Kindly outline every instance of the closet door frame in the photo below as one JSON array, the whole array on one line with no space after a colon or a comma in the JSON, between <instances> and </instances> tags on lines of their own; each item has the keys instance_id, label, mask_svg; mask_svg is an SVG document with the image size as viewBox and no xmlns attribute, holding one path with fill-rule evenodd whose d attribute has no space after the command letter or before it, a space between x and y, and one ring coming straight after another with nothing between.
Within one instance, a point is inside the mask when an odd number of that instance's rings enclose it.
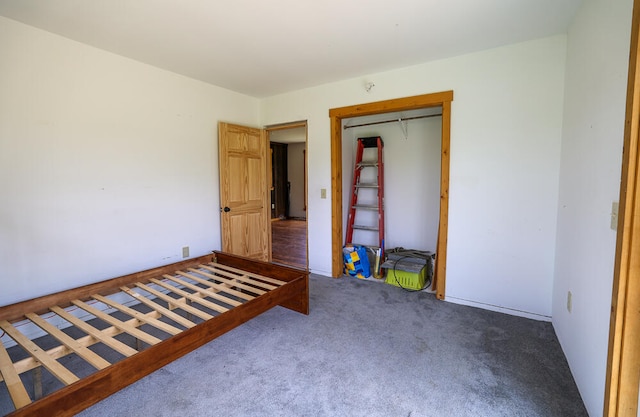
<instances>
[{"instance_id":1,"label":"closet door frame","mask_svg":"<svg viewBox=\"0 0 640 417\"><path fill-rule=\"evenodd\" d=\"M343 190L342 175L342 120L348 118L436 107L442 107L441 162L440 191L440 207L438 237L437 241L435 273L432 287L436 292L436 297L441 300L445 298L448 215L449 187L451 100L453 102L453 90L435 93L415 96L361 104L345 107L330 109L329 114L331 125L332 225L332 277L342 277L343 264L342 257L343 233L343 203L342 194Z\"/></svg>"}]
</instances>

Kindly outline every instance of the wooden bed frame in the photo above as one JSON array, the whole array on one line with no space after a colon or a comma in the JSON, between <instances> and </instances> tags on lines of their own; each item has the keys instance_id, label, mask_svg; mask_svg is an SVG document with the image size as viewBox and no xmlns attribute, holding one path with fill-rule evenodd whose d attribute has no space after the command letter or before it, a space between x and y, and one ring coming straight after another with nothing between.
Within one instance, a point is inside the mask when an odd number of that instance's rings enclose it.
<instances>
[{"instance_id":1,"label":"wooden bed frame","mask_svg":"<svg viewBox=\"0 0 640 417\"><path fill-rule=\"evenodd\" d=\"M241 324L277 305L308 315L309 304L308 272L222 253L213 254L153 269L10 305L0 308L0 329L14 340L18 346L30 354L24 359L13 361L5 347L0 342L0 373L16 409L10 416L51 415L73 415ZM42 389L37 380L43 368L62 382L63 387L38 399L31 399L20 376L23 372L33 371L34 393ZM56 347L45 350L21 333L15 326L30 322L38 326L59 343ZM57 360L75 354L96 371L80 379ZM82 330L83 337L73 338L45 320L55 316L65 320L68 326ZM82 321L67 311L79 309L96 317L109 327L99 329L91 325L91 321ZM118 352L122 359L113 363L88 348L98 344L106 350ZM130 318L124 321L90 306L97 303L109 306ZM140 303L129 307L106 297L117 293ZM117 339L118 334L136 342L128 345ZM141 312L130 308L142 305L149 312Z\"/></svg>"}]
</instances>

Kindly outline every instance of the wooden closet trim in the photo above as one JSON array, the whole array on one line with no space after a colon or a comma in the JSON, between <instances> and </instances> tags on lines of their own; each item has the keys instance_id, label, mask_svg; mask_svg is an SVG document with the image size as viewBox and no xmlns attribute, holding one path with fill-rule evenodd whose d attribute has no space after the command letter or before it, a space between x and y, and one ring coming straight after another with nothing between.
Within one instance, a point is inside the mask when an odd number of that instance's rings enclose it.
<instances>
[{"instance_id":1,"label":"wooden closet trim","mask_svg":"<svg viewBox=\"0 0 640 417\"><path fill-rule=\"evenodd\" d=\"M448 223L449 167L451 104L453 97L453 90L435 93L415 96L330 109L329 114L331 125L332 225L332 277L341 277L343 268L342 253L343 237L342 214L342 119L377 114L404 111L442 106L441 165L440 206L438 237L436 252L437 256L435 271L434 286L438 299L445 299L446 267L446 258Z\"/></svg>"}]
</instances>

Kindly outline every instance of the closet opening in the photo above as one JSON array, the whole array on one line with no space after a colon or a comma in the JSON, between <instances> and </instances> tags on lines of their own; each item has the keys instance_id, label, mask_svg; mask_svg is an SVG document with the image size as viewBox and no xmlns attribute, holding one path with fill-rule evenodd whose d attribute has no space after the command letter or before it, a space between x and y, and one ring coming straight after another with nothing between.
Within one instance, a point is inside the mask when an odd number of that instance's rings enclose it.
<instances>
[{"instance_id":1,"label":"closet opening","mask_svg":"<svg viewBox=\"0 0 640 417\"><path fill-rule=\"evenodd\" d=\"M332 277L342 276L342 247L344 243L344 232L350 192L349 180L353 173L353 138L371 136L387 137L385 156L385 177L390 175L394 184L401 184L403 172L410 177L421 172L432 180L422 181L412 178L392 191L389 185L385 185L386 237L392 245L384 245L388 248L406 238L407 245L414 244L436 253L435 272L432 287L440 300L445 298L448 203L450 124L452 91L443 92L332 109L328 112L331 120L332 190ZM402 210L402 193L411 192L412 188L430 206L424 210L428 218L420 218L420 214L416 212L415 221L422 222L422 230L426 231L424 236L415 233L402 224L408 217ZM417 142L418 138L413 133L416 128L437 136L439 143ZM412 160L392 173L388 161L404 157ZM416 120L422 127L409 125L410 120ZM406 152L412 146L416 146L416 152ZM395 151L404 154L392 156ZM405 233L412 236L400 237Z\"/></svg>"}]
</instances>

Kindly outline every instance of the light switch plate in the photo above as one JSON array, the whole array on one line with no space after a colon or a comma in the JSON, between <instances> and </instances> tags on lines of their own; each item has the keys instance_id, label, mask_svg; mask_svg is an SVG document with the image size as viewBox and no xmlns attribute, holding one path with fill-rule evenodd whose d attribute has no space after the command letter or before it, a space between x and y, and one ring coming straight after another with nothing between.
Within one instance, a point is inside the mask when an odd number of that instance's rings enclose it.
<instances>
[{"instance_id":1,"label":"light switch plate","mask_svg":"<svg viewBox=\"0 0 640 417\"><path fill-rule=\"evenodd\" d=\"M618 221L619 203L615 201L613 203L612 201L611 219L610 228L613 230L617 230Z\"/></svg>"}]
</instances>

